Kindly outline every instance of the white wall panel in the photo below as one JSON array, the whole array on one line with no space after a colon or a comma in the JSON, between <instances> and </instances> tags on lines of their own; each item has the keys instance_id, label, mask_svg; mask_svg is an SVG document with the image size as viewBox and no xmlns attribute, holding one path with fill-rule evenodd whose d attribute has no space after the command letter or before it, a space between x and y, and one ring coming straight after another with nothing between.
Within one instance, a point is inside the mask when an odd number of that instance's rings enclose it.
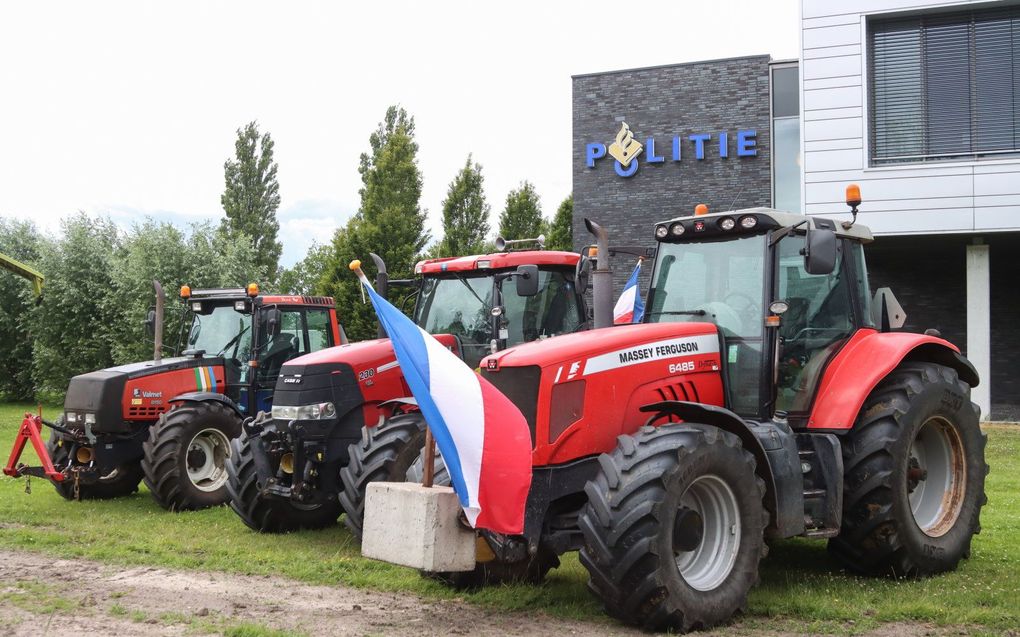
<instances>
[{"instance_id":1,"label":"white wall panel","mask_svg":"<svg viewBox=\"0 0 1020 637\"><path fill-rule=\"evenodd\" d=\"M807 122L809 121L835 119L851 117L862 117L863 109L860 105L852 107L820 109L802 112L803 121Z\"/></svg>"},{"instance_id":2,"label":"white wall panel","mask_svg":"<svg viewBox=\"0 0 1020 637\"><path fill-rule=\"evenodd\" d=\"M992 174L976 174L973 178L975 195L1007 195L1020 193L1020 174L1016 173L994 173Z\"/></svg>"},{"instance_id":3,"label":"white wall panel","mask_svg":"<svg viewBox=\"0 0 1020 637\"><path fill-rule=\"evenodd\" d=\"M806 170L811 171L848 170L862 167L863 155L862 150L835 150L833 151L815 151L806 155L806 161L805 166Z\"/></svg>"},{"instance_id":4,"label":"white wall panel","mask_svg":"<svg viewBox=\"0 0 1020 637\"><path fill-rule=\"evenodd\" d=\"M805 50L803 60L836 57L846 55L861 55L861 47L858 43L853 45L829 46Z\"/></svg>"},{"instance_id":5,"label":"white wall panel","mask_svg":"<svg viewBox=\"0 0 1020 637\"><path fill-rule=\"evenodd\" d=\"M982 208L976 208L974 213L975 221L975 229L982 230L1016 230L1020 225L1020 204L1013 206L1005 206ZM1014 258L1017 255L1009 255Z\"/></svg>"},{"instance_id":6,"label":"white wall panel","mask_svg":"<svg viewBox=\"0 0 1020 637\"><path fill-rule=\"evenodd\" d=\"M892 213L879 212L873 213L861 212L858 217L859 222L868 227L876 234L919 234L931 232L972 231L974 226L973 208L968 207L963 208L907 211Z\"/></svg>"},{"instance_id":7,"label":"white wall panel","mask_svg":"<svg viewBox=\"0 0 1020 637\"><path fill-rule=\"evenodd\" d=\"M803 49L809 49L814 48L860 44L861 31L859 23L813 29L807 29L803 31Z\"/></svg>"},{"instance_id":8,"label":"white wall panel","mask_svg":"<svg viewBox=\"0 0 1020 637\"><path fill-rule=\"evenodd\" d=\"M805 151L838 150L845 149L862 149L863 141L859 138L846 138L844 139L839 139L815 141L806 141L804 144Z\"/></svg>"},{"instance_id":9,"label":"white wall panel","mask_svg":"<svg viewBox=\"0 0 1020 637\"><path fill-rule=\"evenodd\" d=\"M854 138L863 141L863 118L845 118L828 120L810 121L804 122L803 127L805 141L815 141L841 139Z\"/></svg>"},{"instance_id":10,"label":"white wall panel","mask_svg":"<svg viewBox=\"0 0 1020 637\"><path fill-rule=\"evenodd\" d=\"M806 80L837 77L860 76L861 72L861 56L858 54L824 58L804 61L802 67L803 78Z\"/></svg>"},{"instance_id":11,"label":"white wall panel","mask_svg":"<svg viewBox=\"0 0 1020 637\"><path fill-rule=\"evenodd\" d=\"M816 90L807 90L803 92L803 108L807 110L843 108L863 105L863 89L859 86L854 87L832 88Z\"/></svg>"},{"instance_id":12,"label":"white wall panel","mask_svg":"<svg viewBox=\"0 0 1020 637\"><path fill-rule=\"evenodd\" d=\"M804 81L804 89L809 90L826 89L824 88L859 87L861 84L861 76L856 75L850 76L826 78L807 80Z\"/></svg>"}]
</instances>

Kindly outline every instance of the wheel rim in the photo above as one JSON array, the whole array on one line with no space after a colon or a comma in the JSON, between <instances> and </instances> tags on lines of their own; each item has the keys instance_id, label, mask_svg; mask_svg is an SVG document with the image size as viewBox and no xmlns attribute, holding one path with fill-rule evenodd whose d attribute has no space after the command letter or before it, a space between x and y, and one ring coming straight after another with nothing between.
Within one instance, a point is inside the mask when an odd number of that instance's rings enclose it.
<instances>
[{"instance_id":1,"label":"wheel rim","mask_svg":"<svg viewBox=\"0 0 1020 637\"><path fill-rule=\"evenodd\" d=\"M198 489L205 492L212 492L222 487L228 479L226 464L230 456L230 448L229 441L225 434L216 428L209 428L201 431L193 437L188 446L186 456L186 464L188 476L192 484Z\"/></svg>"},{"instance_id":2,"label":"wheel rim","mask_svg":"<svg viewBox=\"0 0 1020 637\"><path fill-rule=\"evenodd\" d=\"M942 536L951 529L959 516L963 500L966 464L961 440L955 428L943 417L933 417L925 422L917 432L911 444L906 474L908 498L914 521L921 530L930 537Z\"/></svg>"},{"instance_id":3,"label":"wheel rim","mask_svg":"<svg viewBox=\"0 0 1020 637\"><path fill-rule=\"evenodd\" d=\"M725 481L714 475L699 476L688 486L681 498L674 530L674 554L677 567L687 584L698 591L708 591L717 588L728 576L732 570L739 550L741 529L738 503L733 491Z\"/></svg>"}]
</instances>

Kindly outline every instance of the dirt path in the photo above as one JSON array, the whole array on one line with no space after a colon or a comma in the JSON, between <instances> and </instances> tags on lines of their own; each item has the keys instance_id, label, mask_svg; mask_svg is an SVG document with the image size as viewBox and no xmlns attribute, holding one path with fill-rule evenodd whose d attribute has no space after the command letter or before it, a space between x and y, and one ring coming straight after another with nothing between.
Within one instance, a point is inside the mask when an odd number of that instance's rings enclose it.
<instances>
[{"instance_id":1,"label":"dirt path","mask_svg":"<svg viewBox=\"0 0 1020 637\"><path fill-rule=\"evenodd\" d=\"M39 554L0 550L0 633L17 637L69 634L104 636L173 636L203 634L220 634L250 637L274 637L285 634L356 636L369 635L470 635L474 636L517 635L560 637L567 635L645 635L615 624L565 621L539 613L509 613L492 611L457 601L426 600L410 594L388 593L334 586L311 586L284 578L181 571L146 567L124 568L81 559L56 559ZM917 624L887 624L871 634L886 637L962 634ZM787 637L800 631L750 630L737 624L715 634Z\"/></svg>"}]
</instances>

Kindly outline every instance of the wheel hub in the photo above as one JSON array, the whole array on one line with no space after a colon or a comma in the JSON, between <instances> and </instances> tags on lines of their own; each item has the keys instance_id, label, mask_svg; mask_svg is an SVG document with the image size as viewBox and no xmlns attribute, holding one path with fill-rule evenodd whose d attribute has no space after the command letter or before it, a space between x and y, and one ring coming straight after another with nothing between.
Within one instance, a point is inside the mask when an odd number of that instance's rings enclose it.
<instances>
[{"instance_id":1,"label":"wheel hub","mask_svg":"<svg viewBox=\"0 0 1020 637\"><path fill-rule=\"evenodd\" d=\"M230 456L230 448L229 441L224 433L218 429L210 428L201 431L195 435L189 443L186 458L186 467L189 479L194 486L201 491L208 492L216 491L226 483L228 476L226 466Z\"/></svg>"},{"instance_id":2,"label":"wheel hub","mask_svg":"<svg viewBox=\"0 0 1020 637\"><path fill-rule=\"evenodd\" d=\"M688 585L699 591L713 590L723 583L732 571L739 549L741 538L740 509L735 495L729 485L720 477L713 475L703 475L694 480L686 489L680 500L680 507L674 521L673 536L673 549L677 568Z\"/></svg>"},{"instance_id":3,"label":"wheel hub","mask_svg":"<svg viewBox=\"0 0 1020 637\"><path fill-rule=\"evenodd\" d=\"M943 417L933 417L924 423L918 430L911 444L905 475L909 505L915 522L922 532L931 537L940 537L951 529L959 516L964 498L966 467L962 443L956 429Z\"/></svg>"}]
</instances>

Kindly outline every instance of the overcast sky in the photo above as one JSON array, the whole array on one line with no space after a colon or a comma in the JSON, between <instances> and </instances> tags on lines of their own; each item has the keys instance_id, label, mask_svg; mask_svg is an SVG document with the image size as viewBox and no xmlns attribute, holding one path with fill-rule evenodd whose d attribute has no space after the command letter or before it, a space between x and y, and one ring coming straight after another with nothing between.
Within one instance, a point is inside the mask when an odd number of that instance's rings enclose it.
<instances>
[{"instance_id":1,"label":"overcast sky","mask_svg":"<svg viewBox=\"0 0 1020 637\"><path fill-rule=\"evenodd\" d=\"M282 202L279 212L285 265L301 259L313 239L323 243L359 207L357 159L388 105L400 103L415 117L424 183L423 201L434 237L440 230L441 203L449 183L470 152L482 164L494 225L508 192L526 178L536 185L547 217L571 191L571 74L755 54L771 54L775 60L798 55L798 1L518 2L459 2L32 2L4 3L0 15L0 215L30 219L55 232L61 218L77 210L109 216L124 228L147 215L180 223L222 217L223 161L232 155L236 128L253 119L274 138Z\"/></svg>"}]
</instances>

